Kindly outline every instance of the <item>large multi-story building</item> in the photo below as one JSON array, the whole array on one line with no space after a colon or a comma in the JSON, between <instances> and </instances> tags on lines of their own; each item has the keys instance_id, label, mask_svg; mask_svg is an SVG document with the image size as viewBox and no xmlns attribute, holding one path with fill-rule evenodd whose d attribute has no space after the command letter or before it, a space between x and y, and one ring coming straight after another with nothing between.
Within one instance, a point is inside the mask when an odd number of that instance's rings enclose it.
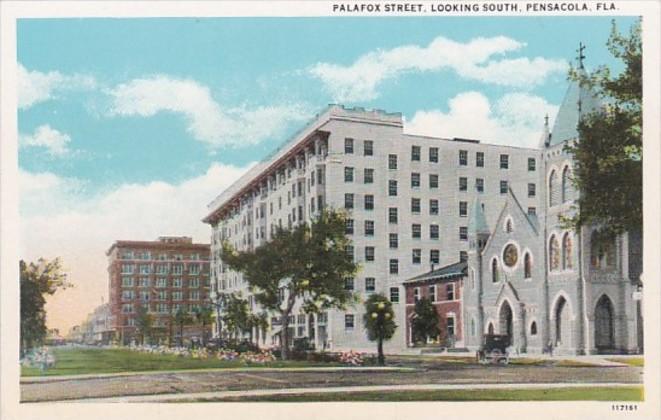
<instances>
[{"instance_id":1,"label":"large multi-story building","mask_svg":"<svg viewBox=\"0 0 661 420\"><path fill-rule=\"evenodd\" d=\"M289 227L309 220L325 207L347 210L350 218L346 229L354 244L348 251L361 266L355 278L345 278L345 287L364 297L375 292L386 294L394 304L398 329L395 336L385 345L393 350L406 346L404 281L438 267L467 259L468 249L468 217L475 199L480 197L488 223L495 223L510 191L515 191L527 213L535 214L539 207L538 186L541 153L536 149L486 144L470 139L428 137L404 134L401 114L331 105L280 149L252 169L211 203L205 221L212 226L212 288L221 292L243 291L245 297L250 294L241 274L226 270L220 257L221 241L226 240L239 249L251 249L269 240L276 226ZM320 348L343 349L371 349L374 345L368 341L362 324L363 306L358 304L343 311L333 310L319 317L296 312L291 327L296 336L308 336ZM276 321L270 333L275 334L278 329Z\"/></svg>"},{"instance_id":2,"label":"large multi-story building","mask_svg":"<svg viewBox=\"0 0 661 420\"><path fill-rule=\"evenodd\" d=\"M173 317L180 308L192 315L202 305L209 304L209 245L193 243L191 237L159 237L157 241L116 241L106 253L109 260L108 270L109 274L110 311L115 338L124 343L130 343L136 336L136 317L139 306L145 307L153 315L155 335L162 341L169 337L174 341L178 333L175 327ZM186 328L186 335L201 336L202 332L198 326Z\"/></svg>"}]
</instances>

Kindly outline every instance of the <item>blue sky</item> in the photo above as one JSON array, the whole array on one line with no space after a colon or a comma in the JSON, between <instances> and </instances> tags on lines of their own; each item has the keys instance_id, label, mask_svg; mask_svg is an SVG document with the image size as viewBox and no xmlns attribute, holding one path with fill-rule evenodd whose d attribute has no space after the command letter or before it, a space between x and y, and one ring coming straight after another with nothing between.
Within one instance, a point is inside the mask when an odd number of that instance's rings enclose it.
<instances>
[{"instance_id":1,"label":"blue sky","mask_svg":"<svg viewBox=\"0 0 661 420\"><path fill-rule=\"evenodd\" d=\"M208 242L210 228L202 223L209 202L251 166L281 144L308 119L331 102L403 112L406 132L438 136L476 138L486 142L535 147L546 113L553 119L567 87L567 63L574 59L579 41L587 45L587 67L604 64L619 69L605 47L610 30L610 18L585 17L547 18L394 18L61 19L34 19L18 21L19 167L22 259L61 257L75 287L55 296L48 301L48 324L66 330L107 297L106 249L117 239L152 240L161 235L187 235L199 242ZM618 26L626 31L634 19L621 18Z\"/></svg>"}]
</instances>

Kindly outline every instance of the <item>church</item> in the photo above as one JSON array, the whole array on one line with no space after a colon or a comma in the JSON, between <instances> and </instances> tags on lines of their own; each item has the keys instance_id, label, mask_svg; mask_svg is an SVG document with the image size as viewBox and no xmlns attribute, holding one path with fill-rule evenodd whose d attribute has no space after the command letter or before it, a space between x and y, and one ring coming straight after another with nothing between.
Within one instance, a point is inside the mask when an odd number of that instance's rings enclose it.
<instances>
[{"instance_id":1,"label":"church","mask_svg":"<svg viewBox=\"0 0 661 420\"><path fill-rule=\"evenodd\" d=\"M572 80L551 129L547 118L540 141L539 162L540 209L534 214L526 212L516 194L510 188L495 225L488 225L484 213L484 205L476 198L470 214L468 264L463 290L464 345L473 351L479 348L485 334L507 335L514 350L520 353L548 353L573 355L603 353L641 353L643 349L641 274L642 270L642 232L630 232L607 238L600 235L598 226L585 226L576 231L568 229L562 223L563 216L571 216L576 210L575 202L582 192L575 190L571 180L574 163L565 146L571 142L581 141L577 128L580 117L601 107L599 100L581 83ZM579 60L579 71L585 71Z\"/></svg>"}]
</instances>

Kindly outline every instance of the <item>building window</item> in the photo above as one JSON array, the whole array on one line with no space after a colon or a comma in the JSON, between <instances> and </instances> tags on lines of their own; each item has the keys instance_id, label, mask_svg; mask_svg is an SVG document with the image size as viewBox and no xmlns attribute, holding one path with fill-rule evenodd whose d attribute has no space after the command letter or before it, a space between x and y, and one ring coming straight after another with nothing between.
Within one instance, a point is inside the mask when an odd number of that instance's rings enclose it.
<instances>
[{"instance_id":1,"label":"building window","mask_svg":"<svg viewBox=\"0 0 661 420\"><path fill-rule=\"evenodd\" d=\"M364 198L364 209L367 210L373 210L374 208L374 196L372 195L365 195Z\"/></svg>"},{"instance_id":2,"label":"building window","mask_svg":"<svg viewBox=\"0 0 661 420\"><path fill-rule=\"evenodd\" d=\"M167 279L162 277L160 277L156 279L156 287L158 288L162 288L167 287Z\"/></svg>"},{"instance_id":3,"label":"building window","mask_svg":"<svg viewBox=\"0 0 661 420\"><path fill-rule=\"evenodd\" d=\"M365 260L371 262L375 260L375 248L372 246L368 246L366 247L365 248Z\"/></svg>"},{"instance_id":4,"label":"building window","mask_svg":"<svg viewBox=\"0 0 661 420\"><path fill-rule=\"evenodd\" d=\"M389 247L392 249L394 249L398 248L398 234L396 233L390 233L389 236Z\"/></svg>"},{"instance_id":5,"label":"building window","mask_svg":"<svg viewBox=\"0 0 661 420\"><path fill-rule=\"evenodd\" d=\"M467 191L467 189L468 181L466 177L460 177L459 180L459 191Z\"/></svg>"},{"instance_id":6,"label":"building window","mask_svg":"<svg viewBox=\"0 0 661 420\"><path fill-rule=\"evenodd\" d=\"M484 167L484 153L482 152L476 152L476 167Z\"/></svg>"},{"instance_id":7,"label":"building window","mask_svg":"<svg viewBox=\"0 0 661 420\"><path fill-rule=\"evenodd\" d=\"M430 239L435 240L439 239L439 226L436 224L431 224L430 227L429 236L430 234Z\"/></svg>"},{"instance_id":8,"label":"building window","mask_svg":"<svg viewBox=\"0 0 661 420\"><path fill-rule=\"evenodd\" d=\"M421 262L421 249L413 249L412 252L412 263L415 264L420 264Z\"/></svg>"},{"instance_id":9,"label":"building window","mask_svg":"<svg viewBox=\"0 0 661 420\"><path fill-rule=\"evenodd\" d=\"M421 150L420 146L412 146L411 153L411 160L414 161L420 161L420 158Z\"/></svg>"},{"instance_id":10,"label":"building window","mask_svg":"<svg viewBox=\"0 0 661 420\"><path fill-rule=\"evenodd\" d=\"M123 304L122 307L122 313L133 313L133 304L129 304L131 303L127 304Z\"/></svg>"},{"instance_id":11,"label":"building window","mask_svg":"<svg viewBox=\"0 0 661 420\"><path fill-rule=\"evenodd\" d=\"M370 293L374 292L376 288L375 285L375 278L371 277L366 277L365 280L365 292Z\"/></svg>"},{"instance_id":12,"label":"building window","mask_svg":"<svg viewBox=\"0 0 661 420\"><path fill-rule=\"evenodd\" d=\"M183 286L183 282L181 278L179 277L173 279L173 283L172 287L176 288L180 288Z\"/></svg>"},{"instance_id":13,"label":"building window","mask_svg":"<svg viewBox=\"0 0 661 420\"><path fill-rule=\"evenodd\" d=\"M437 199L430 199L429 204L429 211L430 215L438 215L439 213L439 203Z\"/></svg>"},{"instance_id":14,"label":"building window","mask_svg":"<svg viewBox=\"0 0 661 420\"><path fill-rule=\"evenodd\" d=\"M200 285L199 278L192 278L190 279L189 280L189 287L192 288L198 288Z\"/></svg>"},{"instance_id":15,"label":"building window","mask_svg":"<svg viewBox=\"0 0 661 420\"><path fill-rule=\"evenodd\" d=\"M562 201L563 203L571 200L571 178L570 180L571 174L568 166L564 168L562 175Z\"/></svg>"},{"instance_id":16,"label":"building window","mask_svg":"<svg viewBox=\"0 0 661 420\"><path fill-rule=\"evenodd\" d=\"M389 262L389 273L392 274L398 274L398 259L390 259Z\"/></svg>"},{"instance_id":17,"label":"building window","mask_svg":"<svg viewBox=\"0 0 661 420\"><path fill-rule=\"evenodd\" d=\"M534 158L528 158L528 171L535 171L536 169L536 159Z\"/></svg>"},{"instance_id":18,"label":"building window","mask_svg":"<svg viewBox=\"0 0 661 420\"><path fill-rule=\"evenodd\" d=\"M439 162L438 161L438 153L439 149L436 147L430 147L429 150L429 161L435 163Z\"/></svg>"},{"instance_id":19,"label":"building window","mask_svg":"<svg viewBox=\"0 0 661 420\"><path fill-rule=\"evenodd\" d=\"M391 170L396 170L398 165L397 164L397 155L395 154L389 154L388 161L390 171Z\"/></svg>"},{"instance_id":20,"label":"building window","mask_svg":"<svg viewBox=\"0 0 661 420\"><path fill-rule=\"evenodd\" d=\"M557 172L553 169L549 178L549 205L554 206L558 204L559 194L557 183L558 183L558 179Z\"/></svg>"},{"instance_id":21,"label":"building window","mask_svg":"<svg viewBox=\"0 0 661 420\"><path fill-rule=\"evenodd\" d=\"M563 269L573 269L572 248L572 241L569 232L566 232L563 237L562 243L563 263Z\"/></svg>"},{"instance_id":22,"label":"building window","mask_svg":"<svg viewBox=\"0 0 661 420\"><path fill-rule=\"evenodd\" d=\"M370 168L365 168L364 171L364 183L366 184L370 184L374 182L374 169Z\"/></svg>"},{"instance_id":23,"label":"building window","mask_svg":"<svg viewBox=\"0 0 661 420\"><path fill-rule=\"evenodd\" d=\"M345 152L345 154L353 154L354 152L354 139L352 138L345 138L344 148Z\"/></svg>"},{"instance_id":24,"label":"building window","mask_svg":"<svg viewBox=\"0 0 661 420\"><path fill-rule=\"evenodd\" d=\"M535 216L536 214L536 207L528 207L527 212L529 216Z\"/></svg>"},{"instance_id":25,"label":"building window","mask_svg":"<svg viewBox=\"0 0 661 420\"><path fill-rule=\"evenodd\" d=\"M498 263L496 258L495 257L492 261L491 267L492 283L494 283L498 282Z\"/></svg>"},{"instance_id":26,"label":"building window","mask_svg":"<svg viewBox=\"0 0 661 420\"><path fill-rule=\"evenodd\" d=\"M430 189L434 189L438 188L439 182L439 176L436 174L430 174L429 177L429 185Z\"/></svg>"},{"instance_id":27,"label":"building window","mask_svg":"<svg viewBox=\"0 0 661 420\"><path fill-rule=\"evenodd\" d=\"M172 296L173 300L177 301L181 301L182 299L183 293L180 291L174 291L172 294Z\"/></svg>"},{"instance_id":28,"label":"building window","mask_svg":"<svg viewBox=\"0 0 661 420\"><path fill-rule=\"evenodd\" d=\"M390 301L393 303L399 303L399 288L397 287L391 287L390 290Z\"/></svg>"},{"instance_id":29,"label":"building window","mask_svg":"<svg viewBox=\"0 0 661 420\"><path fill-rule=\"evenodd\" d=\"M529 183L528 186L528 197L535 197L536 193L536 184L534 183Z\"/></svg>"},{"instance_id":30,"label":"building window","mask_svg":"<svg viewBox=\"0 0 661 420\"><path fill-rule=\"evenodd\" d=\"M150 279L147 277L141 277L139 280L139 287L150 287Z\"/></svg>"},{"instance_id":31,"label":"building window","mask_svg":"<svg viewBox=\"0 0 661 420\"><path fill-rule=\"evenodd\" d=\"M476 191L481 193L484 192L484 179L482 178L476 178L475 183L475 185Z\"/></svg>"},{"instance_id":32,"label":"building window","mask_svg":"<svg viewBox=\"0 0 661 420\"><path fill-rule=\"evenodd\" d=\"M353 182L354 178L354 168L352 167L345 167L344 170L344 181L347 182Z\"/></svg>"},{"instance_id":33,"label":"building window","mask_svg":"<svg viewBox=\"0 0 661 420\"><path fill-rule=\"evenodd\" d=\"M468 238L468 230L466 226L463 226L459 227L459 239L463 241L467 240Z\"/></svg>"},{"instance_id":34,"label":"building window","mask_svg":"<svg viewBox=\"0 0 661 420\"><path fill-rule=\"evenodd\" d=\"M437 249L434 249L430 250L430 263L433 264L439 264L440 262L440 251Z\"/></svg>"},{"instance_id":35,"label":"building window","mask_svg":"<svg viewBox=\"0 0 661 420\"><path fill-rule=\"evenodd\" d=\"M419 287L415 287L413 290L413 296L414 302L418 302L420 299L420 289Z\"/></svg>"},{"instance_id":36,"label":"building window","mask_svg":"<svg viewBox=\"0 0 661 420\"><path fill-rule=\"evenodd\" d=\"M354 278L352 277L345 277L344 280L344 290L351 291L355 290L354 289Z\"/></svg>"},{"instance_id":37,"label":"building window","mask_svg":"<svg viewBox=\"0 0 661 420\"><path fill-rule=\"evenodd\" d=\"M455 318L449 315L446 319L446 328L447 336L450 337L454 337L455 335Z\"/></svg>"},{"instance_id":38,"label":"building window","mask_svg":"<svg viewBox=\"0 0 661 420\"><path fill-rule=\"evenodd\" d=\"M364 156L373 156L373 141L369 140L364 140L363 147L364 145Z\"/></svg>"},{"instance_id":39,"label":"building window","mask_svg":"<svg viewBox=\"0 0 661 420\"><path fill-rule=\"evenodd\" d=\"M122 300L133 300L134 298L134 292L131 290L125 290L123 291L122 292Z\"/></svg>"},{"instance_id":40,"label":"building window","mask_svg":"<svg viewBox=\"0 0 661 420\"><path fill-rule=\"evenodd\" d=\"M354 194L350 193L345 193L345 209L353 209L354 207Z\"/></svg>"},{"instance_id":41,"label":"building window","mask_svg":"<svg viewBox=\"0 0 661 420\"><path fill-rule=\"evenodd\" d=\"M346 221L345 234L349 234L349 235L354 233L354 220L352 219L346 219Z\"/></svg>"},{"instance_id":42,"label":"building window","mask_svg":"<svg viewBox=\"0 0 661 420\"><path fill-rule=\"evenodd\" d=\"M531 324L530 331L530 335L533 336L537 335L537 325L535 321L534 320Z\"/></svg>"},{"instance_id":43,"label":"building window","mask_svg":"<svg viewBox=\"0 0 661 420\"><path fill-rule=\"evenodd\" d=\"M450 301L455 300L455 287L454 283L450 283L446 285L446 299Z\"/></svg>"},{"instance_id":44,"label":"building window","mask_svg":"<svg viewBox=\"0 0 661 420\"><path fill-rule=\"evenodd\" d=\"M397 196L397 180L389 180L388 183L388 190L389 196Z\"/></svg>"},{"instance_id":45,"label":"building window","mask_svg":"<svg viewBox=\"0 0 661 420\"><path fill-rule=\"evenodd\" d=\"M501 154L500 157L500 168L503 169L508 169L509 167L509 155L505 154Z\"/></svg>"},{"instance_id":46,"label":"building window","mask_svg":"<svg viewBox=\"0 0 661 420\"><path fill-rule=\"evenodd\" d=\"M459 254L459 258L460 262L463 262L468 260L468 255L466 251L460 251Z\"/></svg>"},{"instance_id":47,"label":"building window","mask_svg":"<svg viewBox=\"0 0 661 420\"><path fill-rule=\"evenodd\" d=\"M412 173L411 176L411 187L414 188L419 188L420 186L420 173Z\"/></svg>"},{"instance_id":48,"label":"building window","mask_svg":"<svg viewBox=\"0 0 661 420\"><path fill-rule=\"evenodd\" d=\"M133 274L134 266L131 264L122 264L121 271L122 274Z\"/></svg>"},{"instance_id":49,"label":"building window","mask_svg":"<svg viewBox=\"0 0 661 420\"><path fill-rule=\"evenodd\" d=\"M354 315L352 314L345 314L345 330L353 330L354 328Z\"/></svg>"},{"instance_id":50,"label":"building window","mask_svg":"<svg viewBox=\"0 0 661 420\"><path fill-rule=\"evenodd\" d=\"M133 278L131 277L122 277L122 286L125 287L133 287L134 283Z\"/></svg>"},{"instance_id":51,"label":"building window","mask_svg":"<svg viewBox=\"0 0 661 420\"><path fill-rule=\"evenodd\" d=\"M500 183L500 194L507 194L508 190L508 181L504 180L501 180Z\"/></svg>"},{"instance_id":52,"label":"building window","mask_svg":"<svg viewBox=\"0 0 661 420\"><path fill-rule=\"evenodd\" d=\"M419 214L421 210L421 200L418 198L412 198L411 201L411 212L415 214Z\"/></svg>"},{"instance_id":53,"label":"building window","mask_svg":"<svg viewBox=\"0 0 661 420\"><path fill-rule=\"evenodd\" d=\"M525 253L524 258L524 278L528 279L531 278L532 264L531 257L529 253Z\"/></svg>"},{"instance_id":54,"label":"building window","mask_svg":"<svg viewBox=\"0 0 661 420\"><path fill-rule=\"evenodd\" d=\"M412 237L415 239L420 239L421 237L421 225L419 224L412 224Z\"/></svg>"},{"instance_id":55,"label":"building window","mask_svg":"<svg viewBox=\"0 0 661 420\"><path fill-rule=\"evenodd\" d=\"M460 150L459 153L459 165L462 166L467 166L468 158L468 151L464 150Z\"/></svg>"},{"instance_id":56,"label":"building window","mask_svg":"<svg viewBox=\"0 0 661 420\"><path fill-rule=\"evenodd\" d=\"M550 271L554 271L560 269L560 249L556 235L551 235L549 242L549 263Z\"/></svg>"},{"instance_id":57,"label":"building window","mask_svg":"<svg viewBox=\"0 0 661 420\"><path fill-rule=\"evenodd\" d=\"M396 208L391 207L390 209L389 207L389 223L393 224L397 224L398 222L398 209Z\"/></svg>"},{"instance_id":58,"label":"building window","mask_svg":"<svg viewBox=\"0 0 661 420\"><path fill-rule=\"evenodd\" d=\"M460 201L459 204L459 216L462 217L466 217L468 213L467 206L468 203L465 201Z\"/></svg>"},{"instance_id":59,"label":"building window","mask_svg":"<svg viewBox=\"0 0 661 420\"><path fill-rule=\"evenodd\" d=\"M374 221L370 220L365 220L364 225L364 232L365 236L374 236Z\"/></svg>"}]
</instances>

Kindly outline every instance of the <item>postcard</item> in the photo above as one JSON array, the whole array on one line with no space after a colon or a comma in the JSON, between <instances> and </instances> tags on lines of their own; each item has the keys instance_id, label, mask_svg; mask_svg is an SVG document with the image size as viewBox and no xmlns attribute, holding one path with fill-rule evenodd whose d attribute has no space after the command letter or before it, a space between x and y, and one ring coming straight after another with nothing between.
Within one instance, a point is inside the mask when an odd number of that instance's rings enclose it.
<instances>
[{"instance_id":1,"label":"postcard","mask_svg":"<svg viewBox=\"0 0 661 420\"><path fill-rule=\"evenodd\" d=\"M659 2L425 1L2 2L2 132L0 172L2 419L216 416L239 418L511 418L659 418L659 178Z\"/></svg>"}]
</instances>

